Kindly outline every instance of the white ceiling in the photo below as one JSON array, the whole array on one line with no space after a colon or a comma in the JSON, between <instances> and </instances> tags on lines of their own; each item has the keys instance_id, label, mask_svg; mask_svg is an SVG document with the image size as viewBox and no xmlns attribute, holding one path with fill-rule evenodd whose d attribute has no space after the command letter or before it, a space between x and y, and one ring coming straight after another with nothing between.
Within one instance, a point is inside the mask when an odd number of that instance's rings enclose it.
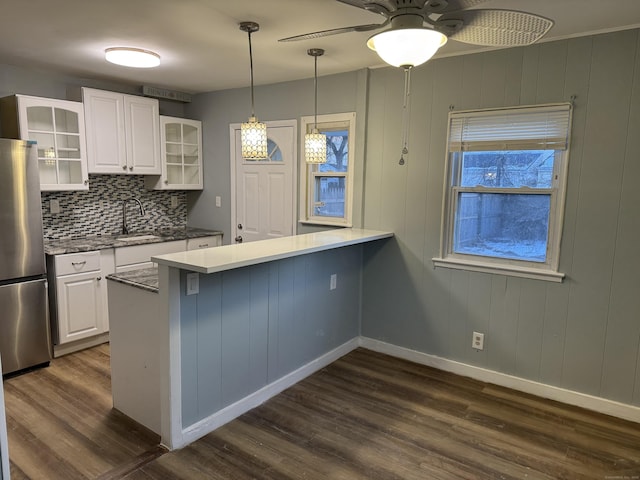
<instances>
[{"instance_id":1,"label":"white ceiling","mask_svg":"<svg viewBox=\"0 0 640 480\"><path fill-rule=\"evenodd\" d=\"M260 24L260 31L253 35L255 84L267 84L313 77L313 59L306 54L307 48L324 48L327 52L318 62L320 75L349 71L383 65L376 55L364 45L371 33L349 33L307 41L283 43L276 41L284 37L338 27L382 22L381 16L331 0L3 0L0 4L0 63L52 70L81 77L111 80L129 84L157 86L192 93L247 86L249 79L247 34L237 28L240 21L254 21ZM554 20L556 24L542 41L636 27L640 26L640 0L487 0L480 8L500 8L532 12ZM155 70L137 70L108 64L104 59L104 49L113 46L135 46L159 52L163 64ZM450 41L435 58L479 51L476 47Z\"/></svg>"}]
</instances>

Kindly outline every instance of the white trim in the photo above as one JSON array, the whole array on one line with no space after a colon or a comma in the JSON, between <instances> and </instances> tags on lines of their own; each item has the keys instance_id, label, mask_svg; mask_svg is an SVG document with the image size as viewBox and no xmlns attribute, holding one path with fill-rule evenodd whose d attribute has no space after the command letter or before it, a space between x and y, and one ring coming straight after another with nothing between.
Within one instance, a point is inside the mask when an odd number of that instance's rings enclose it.
<instances>
[{"instance_id":1,"label":"white trim","mask_svg":"<svg viewBox=\"0 0 640 480\"><path fill-rule=\"evenodd\" d=\"M635 422L640 423L640 407L633 406L594 396L549 385L474 366L390 344L366 337L360 337L360 346L367 349L460 375L549 399Z\"/></svg>"},{"instance_id":2,"label":"white trim","mask_svg":"<svg viewBox=\"0 0 640 480\"><path fill-rule=\"evenodd\" d=\"M180 322L180 270L163 265L158 265L160 302L159 309L164 318L160 318L159 327L159 370L161 374L160 382L161 432L161 443L169 449L173 449L184 445L182 434L182 397L181 374L181 345Z\"/></svg>"},{"instance_id":3,"label":"white trim","mask_svg":"<svg viewBox=\"0 0 640 480\"><path fill-rule=\"evenodd\" d=\"M231 215L230 236L229 243L233 245L233 240L238 234L236 220L236 151L235 132L240 130L242 123L231 123L229 127L230 155L230 205ZM295 207L298 203L296 195L298 191L296 183L298 176L298 161L296 157L296 152L297 130L298 126L296 120L284 120L280 121L269 121L265 122L267 126L267 137L269 128L278 127L293 127L293 140L292 177L292 231L293 236L297 234L297 213Z\"/></svg>"},{"instance_id":4,"label":"white trim","mask_svg":"<svg viewBox=\"0 0 640 480\"><path fill-rule=\"evenodd\" d=\"M529 268L506 264L501 265L492 263L476 262L451 258L432 258L435 267L449 268L454 269L472 271L505 275L561 283L566 274L550 270Z\"/></svg>"},{"instance_id":5,"label":"white trim","mask_svg":"<svg viewBox=\"0 0 640 480\"><path fill-rule=\"evenodd\" d=\"M355 337L342 345L303 366L281 378L267 385L259 390L224 408L204 419L182 430L181 441L170 446L174 449L180 448L200 438L261 404L321 369L327 366L355 349L359 346L359 338Z\"/></svg>"},{"instance_id":6,"label":"white trim","mask_svg":"<svg viewBox=\"0 0 640 480\"><path fill-rule=\"evenodd\" d=\"M109 342L109 331L101 334L67 343L53 346L53 357L56 358L81 350L85 349Z\"/></svg>"}]
</instances>

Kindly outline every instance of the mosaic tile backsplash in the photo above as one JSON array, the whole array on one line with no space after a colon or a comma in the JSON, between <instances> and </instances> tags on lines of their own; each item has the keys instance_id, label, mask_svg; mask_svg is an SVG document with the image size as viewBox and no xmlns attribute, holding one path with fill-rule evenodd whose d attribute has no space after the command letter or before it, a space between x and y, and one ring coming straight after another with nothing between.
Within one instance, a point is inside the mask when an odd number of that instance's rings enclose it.
<instances>
[{"instance_id":1,"label":"mosaic tile backsplash","mask_svg":"<svg viewBox=\"0 0 640 480\"><path fill-rule=\"evenodd\" d=\"M127 223L131 232L153 230L165 227L185 227L187 222L186 191L163 191L147 190L144 186L144 177L139 175L89 175L89 190L70 192L41 192L44 236L47 239L78 238L100 234L122 234L122 206L124 200L134 197L140 200L145 210L145 215L141 216L137 202L127 202ZM50 200L58 200L60 205L60 214L50 214ZM177 197L177 207L171 207L171 199Z\"/></svg>"}]
</instances>

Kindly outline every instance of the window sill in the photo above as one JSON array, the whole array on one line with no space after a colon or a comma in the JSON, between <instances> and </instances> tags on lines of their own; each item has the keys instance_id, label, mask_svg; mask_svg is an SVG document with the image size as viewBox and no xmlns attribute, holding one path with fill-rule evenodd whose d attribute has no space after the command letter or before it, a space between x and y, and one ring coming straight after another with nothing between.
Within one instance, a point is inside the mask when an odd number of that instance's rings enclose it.
<instances>
[{"instance_id":1,"label":"window sill","mask_svg":"<svg viewBox=\"0 0 640 480\"><path fill-rule=\"evenodd\" d=\"M488 263L465 261L457 259L432 258L435 267L449 268L454 269L506 275L560 283L564 280L565 274L557 271L528 268L509 265L499 265Z\"/></svg>"},{"instance_id":2,"label":"window sill","mask_svg":"<svg viewBox=\"0 0 640 480\"><path fill-rule=\"evenodd\" d=\"M299 220L299 224L310 225L329 226L336 227L340 227L351 228L354 226L350 223L347 223L343 221L339 222L340 221L320 220Z\"/></svg>"}]
</instances>

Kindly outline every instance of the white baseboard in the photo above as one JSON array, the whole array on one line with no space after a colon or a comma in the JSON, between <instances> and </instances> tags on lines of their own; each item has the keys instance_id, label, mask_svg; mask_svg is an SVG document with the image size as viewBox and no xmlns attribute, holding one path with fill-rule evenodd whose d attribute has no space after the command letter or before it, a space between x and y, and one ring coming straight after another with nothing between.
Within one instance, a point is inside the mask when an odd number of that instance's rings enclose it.
<instances>
[{"instance_id":1,"label":"white baseboard","mask_svg":"<svg viewBox=\"0 0 640 480\"><path fill-rule=\"evenodd\" d=\"M337 360L355 349L359 347L359 338L356 337L340 346L279 379L269 384L257 391L228 406L195 424L183 429L181 441L173 444L172 449L181 448L209 433L268 400L300 381Z\"/></svg>"},{"instance_id":2,"label":"white baseboard","mask_svg":"<svg viewBox=\"0 0 640 480\"><path fill-rule=\"evenodd\" d=\"M107 332L96 336L83 339L64 344L53 346L53 357L56 358L85 349L109 342L109 333Z\"/></svg>"},{"instance_id":3,"label":"white baseboard","mask_svg":"<svg viewBox=\"0 0 640 480\"><path fill-rule=\"evenodd\" d=\"M640 407L630 405L553 386L474 366L413 350L365 337L360 337L359 346L374 351L453 373L549 399L599 412L605 414L640 423Z\"/></svg>"}]
</instances>

